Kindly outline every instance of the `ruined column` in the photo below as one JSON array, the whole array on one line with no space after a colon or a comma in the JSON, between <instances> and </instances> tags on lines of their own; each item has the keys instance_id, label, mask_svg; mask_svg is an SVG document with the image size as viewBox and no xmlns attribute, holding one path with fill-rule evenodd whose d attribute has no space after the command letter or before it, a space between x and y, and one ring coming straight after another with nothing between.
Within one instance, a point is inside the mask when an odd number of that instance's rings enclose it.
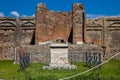
<instances>
[{"instance_id":1,"label":"ruined column","mask_svg":"<svg viewBox=\"0 0 120 80\"><path fill-rule=\"evenodd\" d=\"M46 4L42 3L41 3L37 5L36 18L35 17L36 22L35 20L36 25L35 36L35 44L40 44L46 41L47 39L46 40L47 36L46 38L47 34L47 28L46 17L45 19L48 9L46 8Z\"/></svg>"},{"instance_id":2,"label":"ruined column","mask_svg":"<svg viewBox=\"0 0 120 80\"><path fill-rule=\"evenodd\" d=\"M103 45L106 46L106 51L105 55L106 53L106 58L108 58L113 55L110 54L110 48L109 43L110 45L109 32L108 28L109 24L108 22L104 17L104 31L103 35L104 33Z\"/></svg>"},{"instance_id":3,"label":"ruined column","mask_svg":"<svg viewBox=\"0 0 120 80\"><path fill-rule=\"evenodd\" d=\"M2 33L0 31L0 60L2 60Z\"/></svg>"},{"instance_id":4,"label":"ruined column","mask_svg":"<svg viewBox=\"0 0 120 80\"><path fill-rule=\"evenodd\" d=\"M15 45L16 47L19 46L22 38L22 33L21 22L19 18L16 18L16 23L15 36L15 42L16 44Z\"/></svg>"},{"instance_id":5,"label":"ruined column","mask_svg":"<svg viewBox=\"0 0 120 80\"><path fill-rule=\"evenodd\" d=\"M76 3L72 5L72 9L73 19L73 43L82 44L83 44L84 40L84 35L85 23L85 19L84 15L85 17L84 12L84 8L83 4Z\"/></svg>"}]
</instances>

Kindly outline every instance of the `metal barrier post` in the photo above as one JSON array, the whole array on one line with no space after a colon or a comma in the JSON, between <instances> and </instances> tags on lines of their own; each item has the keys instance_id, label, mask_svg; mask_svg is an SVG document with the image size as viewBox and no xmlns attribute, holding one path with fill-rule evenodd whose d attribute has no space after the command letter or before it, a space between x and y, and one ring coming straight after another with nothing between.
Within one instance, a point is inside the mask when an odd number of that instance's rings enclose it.
<instances>
[{"instance_id":1,"label":"metal barrier post","mask_svg":"<svg viewBox=\"0 0 120 80\"><path fill-rule=\"evenodd\" d=\"M99 64L101 64L101 53L99 53ZM99 68L101 71L101 66Z\"/></svg>"}]
</instances>

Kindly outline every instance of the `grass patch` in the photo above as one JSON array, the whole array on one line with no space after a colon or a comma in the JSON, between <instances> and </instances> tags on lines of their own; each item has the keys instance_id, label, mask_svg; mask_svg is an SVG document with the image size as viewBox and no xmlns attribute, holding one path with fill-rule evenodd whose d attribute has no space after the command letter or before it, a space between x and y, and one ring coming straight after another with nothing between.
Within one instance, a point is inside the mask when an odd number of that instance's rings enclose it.
<instances>
[{"instance_id":1,"label":"grass patch","mask_svg":"<svg viewBox=\"0 0 120 80\"><path fill-rule=\"evenodd\" d=\"M103 65L101 70L97 68L97 69L94 70L79 76L75 78L71 78L74 80L120 80L120 60L111 60L111 61Z\"/></svg>"},{"instance_id":2,"label":"grass patch","mask_svg":"<svg viewBox=\"0 0 120 80\"><path fill-rule=\"evenodd\" d=\"M21 72L17 71L19 70L19 65L17 64L13 64L13 61L0 61L0 78L2 78L6 80L56 80L60 78L66 77L72 75L82 72L88 69L88 67L85 67L83 64L79 63L75 63L76 67L77 65L77 70L56 70L58 69L50 70L42 70L43 64L35 63L30 64L30 66L23 71ZM92 71L82 75L75 78L69 79L72 80L119 80L120 78L120 60L111 60L111 61L103 65L101 70L97 69L96 69Z\"/></svg>"}]
</instances>

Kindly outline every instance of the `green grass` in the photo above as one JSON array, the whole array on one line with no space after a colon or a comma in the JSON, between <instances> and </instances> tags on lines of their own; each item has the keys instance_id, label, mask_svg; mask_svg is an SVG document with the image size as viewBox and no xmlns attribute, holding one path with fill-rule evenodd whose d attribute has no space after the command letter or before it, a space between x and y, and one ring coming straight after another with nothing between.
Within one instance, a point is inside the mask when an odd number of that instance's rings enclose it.
<instances>
[{"instance_id":1,"label":"green grass","mask_svg":"<svg viewBox=\"0 0 120 80\"><path fill-rule=\"evenodd\" d=\"M38 64L36 63L30 64L30 66L23 71L21 72L19 72L19 65L13 64L13 61L0 61L0 78L7 80L56 80L60 78L66 77L72 75L82 72L88 69L88 67L86 67L82 64L80 63L75 63L76 67L77 65L77 70L56 70L58 69L50 70L42 70L43 64ZM113 60L103 65L101 70L97 69L94 70L90 72L84 74L75 78L69 79L72 80L120 80L120 60Z\"/></svg>"},{"instance_id":2,"label":"green grass","mask_svg":"<svg viewBox=\"0 0 120 80\"><path fill-rule=\"evenodd\" d=\"M111 61L103 65L101 71L100 69L96 69L87 73L82 75L72 79L75 80L79 80L77 79L82 80L120 80L120 60L111 60Z\"/></svg>"}]
</instances>

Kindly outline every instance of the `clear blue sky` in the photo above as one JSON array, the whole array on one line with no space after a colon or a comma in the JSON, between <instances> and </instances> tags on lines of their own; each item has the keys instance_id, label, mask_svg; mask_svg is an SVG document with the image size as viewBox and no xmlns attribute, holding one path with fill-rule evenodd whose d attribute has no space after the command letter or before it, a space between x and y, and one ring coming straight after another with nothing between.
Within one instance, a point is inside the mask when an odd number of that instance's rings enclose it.
<instances>
[{"instance_id":1,"label":"clear blue sky","mask_svg":"<svg viewBox=\"0 0 120 80\"><path fill-rule=\"evenodd\" d=\"M48 9L58 11L71 11L72 9L72 3L83 3L85 7L85 11L88 17L92 17L105 16L120 16L120 0L0 0L0 15L7 16L18 16L16 17L23 16L31 16L35 14L36 10L36 6L37 4L43 2L41 3L46 3L46 4L48 8Z\"/></svg>"}]
</instances>

